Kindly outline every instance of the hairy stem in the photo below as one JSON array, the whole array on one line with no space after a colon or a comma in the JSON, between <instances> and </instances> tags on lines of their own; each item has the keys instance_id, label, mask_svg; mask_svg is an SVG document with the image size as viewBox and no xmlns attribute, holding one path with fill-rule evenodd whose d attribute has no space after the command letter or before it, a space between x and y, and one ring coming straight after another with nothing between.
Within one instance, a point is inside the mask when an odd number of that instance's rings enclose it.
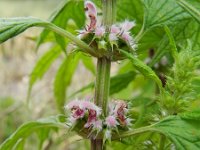
<instances>
[{"instance_id":1,"label":"hairy stem","mask_svg":"<svg viewBox=\"0 0 200 150\"><path fill-rule=\"evenodd\" d=\"M97 73L96 77L95 94L95 104L101 107L103 111L103 115L106 116L107 116L108 106L107 108L109 94L110 82L110 75L111 63L111 59L106 57L101 57L103 58L98 58L97 63ZM103 25L106 26L106 30L108 31L110 27L114 22L116 17L116 0L102 0L103 18ZM91 139L91 150L106 150L104 149L107 147L103 146L103 139Z\"/></svg>"},{"instance_id":2,"label":"hairy stem","mask_svg":"<svg viewBox=\"0 0 200 150\"><path fill-rule=\"evenodd\" d=\"M104 57L100 58L98 58L97 63L97 73L96 77L95 94L95 104L101 107L102 107L103 111L103 115L106 116L107 114L107 104L109 95L110 79L110 75L111 61L108 59Z\"/></svg>"}]
</instances>

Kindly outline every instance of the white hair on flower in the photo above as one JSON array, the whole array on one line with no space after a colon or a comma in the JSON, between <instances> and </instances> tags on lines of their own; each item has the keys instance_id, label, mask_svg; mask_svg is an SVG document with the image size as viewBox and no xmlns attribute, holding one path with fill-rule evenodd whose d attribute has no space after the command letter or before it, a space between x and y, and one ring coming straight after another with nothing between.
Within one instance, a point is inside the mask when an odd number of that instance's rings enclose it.
<instances>
[{"instance_id":1,"label":"white hair on flower","mask_svg":"<svg viewBox=\"0 0 200 150\"><path fill-rule=\"evenodd\" d=\"M75 107L79 107L80 103L80 100L74 100L70 102L65 106L65 109L71 109Z\"/></svg>"},{"instance_id":2,"label":"white hair on flower","mask_svg":"<svg viewBox=\"0 0 200 150\"><path fill-rule=\"evenodd\" d=\"M95 36L99 37L100 38L104 36L105 32L105 27L103 26L97 26L95 30Z\"/></svg>"},{"instance_id":3,"label":"white hair on flower","mask_svg":"<svg viewBox=\"0 0 200 150\"><path fill-rule=\"evenodd\" d=\"M131 21L125 20L126 21L120 24L121 30L123 32L127 32L133 28L136 24L135 25L135 21Z\"/></svg>"}]
</instances>

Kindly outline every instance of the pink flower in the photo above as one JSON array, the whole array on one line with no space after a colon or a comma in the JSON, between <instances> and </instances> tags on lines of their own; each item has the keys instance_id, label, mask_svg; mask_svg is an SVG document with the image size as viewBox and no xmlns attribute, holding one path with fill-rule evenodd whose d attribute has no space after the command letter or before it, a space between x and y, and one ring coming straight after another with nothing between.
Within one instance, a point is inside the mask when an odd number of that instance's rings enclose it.
<instances>
[{"instance_id":1,"label":"pink flower","mask_svg":"<svg viewBox=\"0 0 200 150\"><path fill-rule=\"evenodd\" d=\"M105 34L105 27L101 26L98 26L95 30L95 35L100 38L104 36L103 35Z\"/></svg>"},{"instance_id":2,"label":"pink flower","mask_svg":"<svg viewBox=\"0 0 200 150\"><path fill-rule=\"evenodd\" d=\"M115 110L114 108L114 113L117 118L117 120L119 120L120 125L124 126L128 125L127 124L126 116L125 116L127 113L128 109L127 108L127 104L123 101L115 101L116 105Z\"/></svg>"},{"instance_id":3,"label":"pink flower","mask_svg":"<svg viewBox=\"0 0 200 150\"><path fill-rule=\"evenodd\" d=\"M89 1L86 1L85 4L86 17L90 19L90 24L87 29L89 31L91 31L95 29L96 28L97 20L97 10L95 5L93 5L95 4Z\"/></svg>"},{"instance_id":4,"label":"pink flower","mask_svg":"<svg viewBox=\"0 0 200 150\"><path fill-rule=\"evenodd\" d=\"M135 26L135 22L134 21L130 21L126 20L125 22L121 23L120 27L121 27L122 32L127 32Z\"/></svg>"},{"instance_id":5,"label":"pink flower","mask_svg":"<svg viewBox=\"0 0 200 150\"><path fill-rule=\"evenodd\" d=\"M109 127L115 127L119 124L118 123L115 117L113 116L108 116L105 121L105 124Z\"/></svg>"},{"instance_id":6,"label":"pink flower","mask_svg":"<svg viewBox=\"0 0 200 150\"><path fill-rule=\"evenodd\" d=\"M132 39L132 37L131 37L129 32L125 32L123 33L122 33L121 37L123 37L121 38L127 42L131 41Z\"/></svg>"},{"instance_id":7,"label":"pink flower","mask_svg":"<svg viewBox=\"0 0 200 150\"><path fill-rule=\"evenodd\" d=\"M79 107L80 101L81 100L74 100L70 102L65 106L65 109L70 109L70 110L74 108Z\"/></svg>"},{"instance_id":8,"label":"pink flower","mask_svg":"<svg viewBox=\"0 0 200 150\"><path fill-rule=\"evenodd\" d=\"M98 118L97 117L97 112L94 110L90 109L89 112L87 123L83 126L86 128L88 128L92 126L94 122L96 122Z\"/></svg>"},{"instance_id":9,"label":"pink flower","mask_svg":"<svg viewBox=\"0 0 200 150\"><path fill-rule=\"evenodd\" d=\"M137 46L133 38L130 34L130 32L123 32L121 36L123 40L127 42L130 46L132 49L136 49L137 47Z\"/></svg>"},{"instance_id":10,"label":"pink flower","mask_svg":"<svg viewBox=\"0 0 200 150\"><path fill-rule=\"evenodd\" d=\"M97 17L97 10L95 4L90 1L86 1L84 5L85 5L86 16L89 17L91 15L95 15L93 16Z\"/></svg>"},{"instance_id":11,"label":"pink flower","mask_svg":"<svg viewBox=\"0 0 200 150\"><path fill-rule=\"evenodd\" d=\"M116 25L115 24L111 26L110 32L114 34L119 34L120 32L120 28Z\"/></svg>"},{"instance_id":12,"label":"pink flower","mask_svg":"<svg viewBox=\"0 0 200 150\"><path fill-rule=\"evenodd\" d=\"M109 34L109 40L112 41L117 41L118 39L117 35L113 33Z\"/></svg>"},{"instance_id":13,"label":"pink flower","mask_svg":"<svg viewBox=\"0 0 200 150\"><path fill-rule=\"evenodd\" d=\"M85 114L85 110L81 109L78 107L74 108L72 110L72 116L77 119L82 118L83 118Z\"/></svg>"}]
</instances>

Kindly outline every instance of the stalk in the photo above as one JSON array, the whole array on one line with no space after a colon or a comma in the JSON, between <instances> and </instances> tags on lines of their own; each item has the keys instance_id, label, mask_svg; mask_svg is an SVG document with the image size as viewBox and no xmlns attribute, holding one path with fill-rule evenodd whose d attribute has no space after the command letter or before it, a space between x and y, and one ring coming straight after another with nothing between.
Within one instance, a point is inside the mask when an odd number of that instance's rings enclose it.
<instances>
[{"instance_id":1,"label":"stalk","mask_svg":"<svg viewBox=\"0 0 200 150\"><path fill-rule=\"evenodd\" d=\"M103 112L103 114L106 118L108 111L108 101L110 85L110 75L111 63L111 59L106 57L102 57L97 59L97 72L96 77L95 92L95 96L94 100L95 104L101 107ZM107 32L109 30L110 26L114 23L116 16L116 0L102 0L103 18L103 24L106 28ZM105 150L106 148L107 147L103 146L103 139L91 139L91 150Z\"/></svg>"}]
</instances>

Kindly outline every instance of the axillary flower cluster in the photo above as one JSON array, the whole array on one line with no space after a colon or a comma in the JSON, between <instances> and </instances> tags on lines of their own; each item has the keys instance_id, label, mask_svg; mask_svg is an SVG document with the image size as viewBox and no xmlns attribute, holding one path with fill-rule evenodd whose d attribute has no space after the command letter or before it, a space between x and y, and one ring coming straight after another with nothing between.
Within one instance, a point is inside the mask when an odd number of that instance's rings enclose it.
<instances>
[{"instance_id":1,"label":"axillary flower cluster","mask_svg":"<svg viewBox=\"0 0 200 150\"><path fill-rule=\"evenodd\" d=\"M85 9L86 17L88 18L89 24L82 30L78 30L78 38L89 44L90 46L94 48L94 50L98 50L98 53L100 53L112 59L113 60L118 60L123 59L123 58L118 50L118 49L122 49L130 52L134 52L136 50L137 46L135 41L131 34L130 30L136 25L134 21L130 21L126 20L125 22L113 24L111 27L107 27L100 23L100 22L97 15L97 9L95 5L91 2L86 0L85 5Z\"/></svg>"},{"instance_id":2,"label":"axillary flower cluster","mask_svg":"<svg viewBox=\"0 0 200 150\"><path fill-rule=\"evenodd\" d=\"M128 108L127 104L123 101L114 101L109 104L109 112L108 116L104 116L101 109L89 100L75 100L68 103L65 107L65 109L70 112L69 115L67 122L68 126L71 127L72 130L77 128L81 133L81 130L85 129L87 134L88 139L89 138L94 138L94 139L98 137L99 133L105 138L103 139L110 140L112 135L113 134L117 134L122 130L124 131L129 129L129 127L131 124L131 119L127 117L128 109Z\"/></svg>"}]
</instances>

